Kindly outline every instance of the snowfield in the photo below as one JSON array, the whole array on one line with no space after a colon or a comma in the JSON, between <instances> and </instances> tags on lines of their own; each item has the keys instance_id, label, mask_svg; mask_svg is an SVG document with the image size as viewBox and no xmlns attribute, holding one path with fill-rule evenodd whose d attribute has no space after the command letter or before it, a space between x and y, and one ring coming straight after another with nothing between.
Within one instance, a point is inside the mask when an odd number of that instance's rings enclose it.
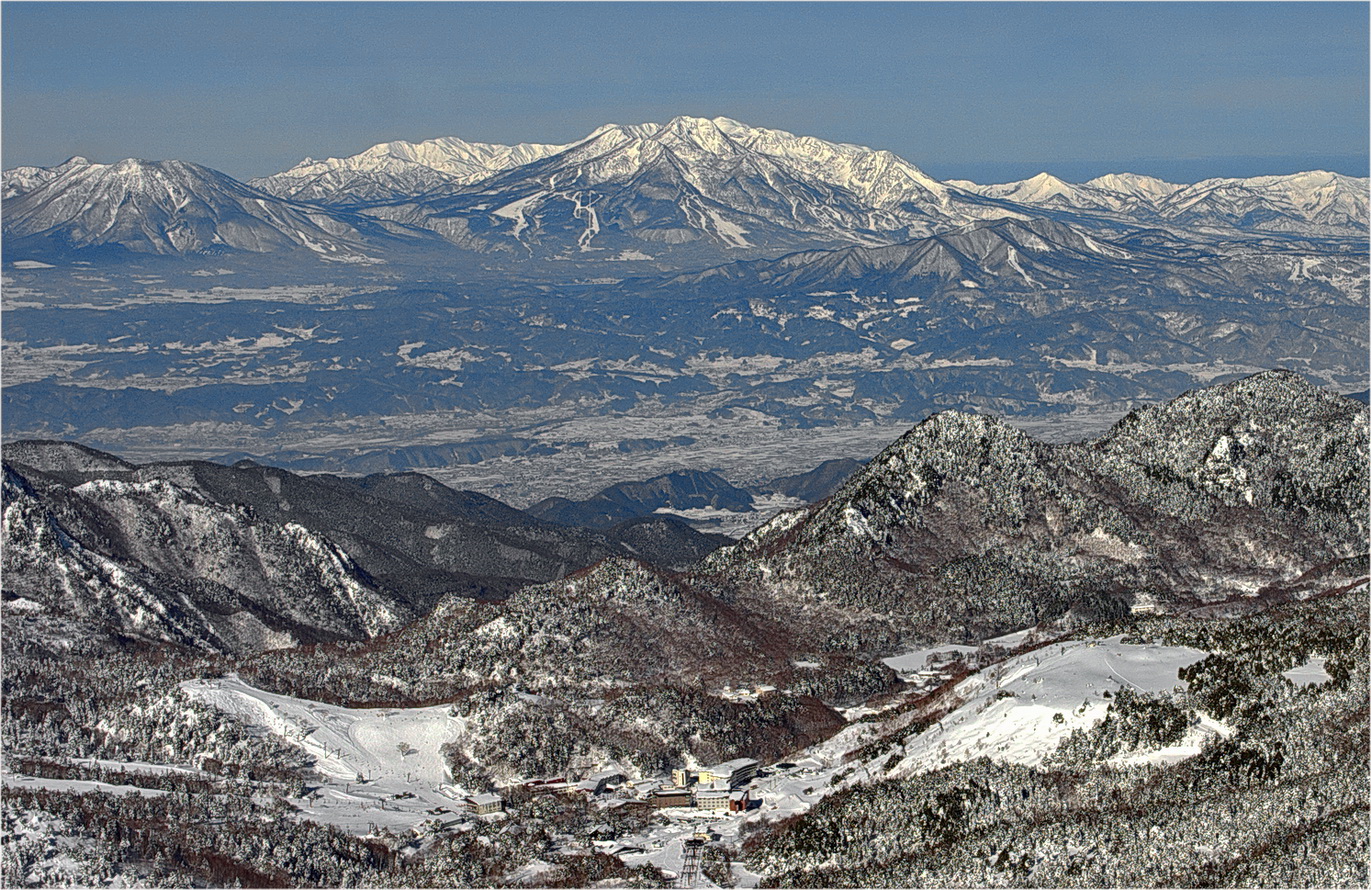
<instances>
[{"instance_id":1,"label":"snowfield","mask_svg":"<svg viewBox=\"0 0 1371 890\"><path fill-rule=\"evenodd\" d=\"M440 749L444 744L459 740L467 730L463 719L451 715L449 706L397 709L351 709L260 691L232 675L223 678L191 680L180 685L189 696L231 715L247 725L278 736L312 755L325 784L309 797L293 802L304 816L362 834L383 826L402 832L437 816L455 817L460 789L448 794L438 789L451 780ZM432 812L440 808L450 811L452 815Z\"/></svg>"},{"instance_id":2,"label":"snowfield","mask_svg":"<svg viewBox=\"0 0 1371 890\"><path fill-rule=\"evenodd\" d=\"M939 646L914 650L898 656L888 657L880 660L885 664L900 675L901 679L907 682L923 671L928 657L938 653L960 653L964 655L968 655L977 651L977 647L953 644Z\"/></svg>"},{"instance_id":3,"label":"snowfield","mask_svg":"<svg viewBox=\"0 0 1371 890\"><path fill-rule=\"evenodd\" d=\"M1116 637L1100 641L1073 641L1058 643L1010 659L963 680L955 692L965 702L933 727L908 740L898 763L888 774L892 777L906 777L982 756L998 761L1038 765L1075 729L1092 727L1105 717L1110 701L1103 696L1107 690L1112 698L1122 687L1155 694L1185 685L1177 678L1178 670L1202 659L1208 653L1187 647L1124 644ZM1204 720L1180 745L1195 754L1202 736L1226 731L1219 723Z\"/></svg>"}]
</instances>

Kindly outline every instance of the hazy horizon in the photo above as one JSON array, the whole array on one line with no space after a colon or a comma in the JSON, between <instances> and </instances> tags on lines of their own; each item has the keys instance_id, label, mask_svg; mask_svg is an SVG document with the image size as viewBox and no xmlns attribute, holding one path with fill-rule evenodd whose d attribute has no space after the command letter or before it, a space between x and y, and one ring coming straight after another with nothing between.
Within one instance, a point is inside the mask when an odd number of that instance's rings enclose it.
<instances>
[{"instance_id":1,"label":"hazy horizon","mask_svg":"<svg viewBox=\"0 0 1371 890\"><path fill-rule=\"evenodd\" d=\"M54 165L76 154L107 162L129 157L190 160L243 179L285 170L303 158L353 155L378 142L451 136L496 143L573 141L606 122L662 121L679 114L733 117L746 123L893 151L939 178L994 182L1025 178L1044 169L1072 181L1125 170L1180 181L1321 169L1364 176L1368 167L1368 6L1360 3L936 3L930 4L434 3L4 3L3 166Z\"/></svg>"}]
</instances>

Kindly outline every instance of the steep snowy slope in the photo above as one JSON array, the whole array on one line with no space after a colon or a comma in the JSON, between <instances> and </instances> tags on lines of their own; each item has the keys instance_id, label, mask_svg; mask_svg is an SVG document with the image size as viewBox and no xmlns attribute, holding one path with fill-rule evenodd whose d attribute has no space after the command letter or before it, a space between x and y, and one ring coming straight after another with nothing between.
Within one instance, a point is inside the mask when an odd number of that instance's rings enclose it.
<instances>
[{"instance_id":1,"label":"steep snowy slope","mask_svg":"<svg viewBox=\"0 0 1371 890\"><path fill-rule=\"evenodd\" d=\"M245 509L217 505L169 482L92 481L69 490L30 471L26 476L5 464L4 552L6 629L13 639L47 649L82 648L101 637L127 638L222 651L248 651L322 640L363 639L395 628L418 614L410 604L378 589L342 550L297 524L260 523Z\"/></svg>"},{"instance_id":2,"label":"steep snowy slope","mask_svg":"<svg viewBox=\"0 0 1371 890\"><path fill-rule=\"evenodd\" d=\"M89 166L90 162L85 158L77 156L53 167L23 166L5 170L3 174L3 199L8 200L24 194L72 170Z\"/></svg>"}]
</instances>

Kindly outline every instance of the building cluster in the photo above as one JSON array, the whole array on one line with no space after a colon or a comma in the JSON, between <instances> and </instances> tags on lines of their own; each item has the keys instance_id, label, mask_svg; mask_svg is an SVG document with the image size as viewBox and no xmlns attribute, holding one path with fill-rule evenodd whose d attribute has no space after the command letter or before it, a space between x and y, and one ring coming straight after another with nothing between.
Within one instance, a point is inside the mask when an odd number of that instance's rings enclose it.
<instances>
[{"instance_id":1,"label":"building cluster","mask_svg":"<svg viewBox=\"0 0 1371 890\"><path fill-rule=\"evenodd\" d=\"M672 771L672 783L646 788L645 801L654 808L692 808L715 813L744 812L754 803L748 787L759 772L760 762L747 758L739 758L701 769L681 768ZM644 794L645 783L629 782L623 772L611 769L595 773L580 781L570 781L565 777L527 781L520 786L523 791L536 795L546 794L583 795L594 798L614 791L633 797ZM504 818L504 801L500 795L492 793L469 795L455 785L444 783L437 790L456 800L461 812L484 819Z\"/></svg>"},{"instance_id":2,"label":"building cluster","mask_svg":"<svg viewBox=\"0 0 1371 890\"><path fill-rule=\"evenodd\" d=\"M672 784L653 789L648 796L650 803L657 808L693 807L714 812L741 812L747 809L751 802L748 786L756 776L760 765L755 759L739 758L727 762L697 770L679 768L672 771Z\"/></svg>"},{"instance_id":3,"label":"building cluster","mask_svg":"<svg viewBox=\"0 0 1371 890\"><path fill-rule=\"evenodd\" d=\"M603 771L590 776L580 782L575 786L577 790L592 795L598 795L615 786L620 786L626 782L626 778L622 773L613 771Z\"/></svg>"},{"instance_id":4,"label":"building cluster","mask_svg":"<svg viewBox=\"0 0 1371 890\"><path fill-rule=\"evenodd\" d=\"M718 694L726 700L739 703L746 702L754 702L775 692L777 688L770 685L760 684L753 688L743 686L735 688L726 684Z\"/></svg>"}]
</instances>

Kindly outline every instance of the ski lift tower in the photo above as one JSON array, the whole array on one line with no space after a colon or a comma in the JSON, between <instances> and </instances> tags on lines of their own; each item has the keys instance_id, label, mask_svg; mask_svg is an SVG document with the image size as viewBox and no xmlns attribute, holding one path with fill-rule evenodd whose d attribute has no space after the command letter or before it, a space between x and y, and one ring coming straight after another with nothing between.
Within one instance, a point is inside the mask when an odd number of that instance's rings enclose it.
<instances>
[{"instance_id":1,"label":"ski lift tower","mask_svg":"<svg viewBox=\"0 0 1371 890\"><path fill-rule=\"evenodd\" d=\"M681 888L689 888L694 887L700 873L701 856L705 841L698 837L692 837L683 841L683 866L676 885Z\"/></svg>"}]
</instances>

